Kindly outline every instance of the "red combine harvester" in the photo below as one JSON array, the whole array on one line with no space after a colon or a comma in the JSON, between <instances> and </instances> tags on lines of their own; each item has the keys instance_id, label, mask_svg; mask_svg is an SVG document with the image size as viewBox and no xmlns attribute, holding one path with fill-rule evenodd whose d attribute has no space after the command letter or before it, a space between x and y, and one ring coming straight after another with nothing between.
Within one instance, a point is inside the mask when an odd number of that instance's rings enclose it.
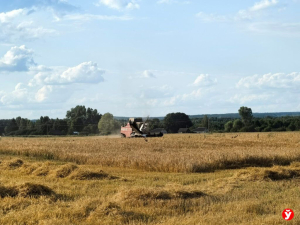
<instances>
[{"instance_id":1,"label":"red combine harvester","mask_svg":"<svg viewBox=\"0 0 300 225\"><path fill-rule=\"evenodd\" d=\"M147 121L145 122L144 123L142 118L130 118L129 121L126 126L122 127L121 128L121 136L125 138L129 138L142 137L144 138L149 137L162 137L163 135L163 133L158 133L160 134L155 133L151 133L149 130L149 125Z\"/></svg>"}]
</instances>

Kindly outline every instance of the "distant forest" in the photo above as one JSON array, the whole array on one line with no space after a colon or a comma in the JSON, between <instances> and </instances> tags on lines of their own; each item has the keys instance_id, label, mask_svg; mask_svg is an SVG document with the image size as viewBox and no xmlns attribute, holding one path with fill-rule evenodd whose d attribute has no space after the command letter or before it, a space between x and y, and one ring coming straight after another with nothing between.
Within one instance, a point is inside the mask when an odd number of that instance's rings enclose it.
<instances>
[{"instance_id":1,"label":"distant forest","mask_svg":"<svg viewBox=\"0 0 300 225\"><path fill-rule=\"evenodd\" d=\"M252 113L252 108L241 107L236 114L217 114L189 116L183 113L169 113L164 117L148 118L149 129L164 128L169 133L177 133L179 128L189 128L190 132L199 127L205 127L211 132L271 132L300 131L300 112L284 113ZM52 119L47 116L42 116L36 120L31 120L21 117L5 120L0 120L0 134L5 136L56 135L106 135L114 133L120 133L120 127L128 122L128 117L114 117L109 113L102 115L95 109L89 108L79 105L67 111L65 119Z\"/></svg>"}]
</instances>

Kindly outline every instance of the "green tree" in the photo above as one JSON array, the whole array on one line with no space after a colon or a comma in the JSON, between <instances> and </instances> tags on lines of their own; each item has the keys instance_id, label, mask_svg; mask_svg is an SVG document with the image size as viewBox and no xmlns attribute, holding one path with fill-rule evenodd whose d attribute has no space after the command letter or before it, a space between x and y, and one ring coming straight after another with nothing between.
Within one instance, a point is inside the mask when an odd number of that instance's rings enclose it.
<instances>
[{"instance_id":1,"label":"green tree","mask_svg":"<svg viewBox=\"0 0 300 225\"><path fill-rule=\"evenodd\" d=\"M18 127L19 129L22 118L19 116L18 118L17 116L15 120Z\"/></svg>"},{"instance_id":2,"label":"green tree","mask_svg":"<svg viewBox=\"0 0 300 225\"><path fill-rule=\"evenodd\" d=\"M202 120L202 121L201 125L206 128L208 129L209 127L209 119L207 115L205 115Z\"/></svg>"},{"instance_id":3,"label":"green tree","mask_svg":"<svg viewBox=\"0 0 300 225\"><path fill-rule=\"evenodd\" d=\"M107 135L111 134L116 131L120 130L120 123L114 119L112 114L108 113L105 113L101 118L98 124L98 128L101 135Z\"/></svg>"},{"instance_id":4,"label":"green tree","mask_svg":"<svg viewBox=\"0 0 300 225\"><path fill-rule=\"evenodd\" d=\"M88 124L96 124L96 126L101 118L101 114L98 113L97 109L88 108L86 112L86 119L85 123Z\"/></svg>"},{"instance_id":5,"label":"green tree","mask_svg":"<svg viewBox=\"0 0 300 225\"><path fill-rule=\"evenodd\" d=\"M252 122L253 117L252 110L251 108L246 107L242 106L238 111L240 116L241 116L242 120L245 125L246 126L250 126Z\"/></svg>"},{"instance_id":6,"label":"green tree","mask_svg":"<svg viewBox=\"0 0 300 225\"><path fill-rule=\"evenodd\" d=\"M39 120L36 121L35 126L36 129L38 134L43 135L47 135L49 131L52 127L53 126L52 124L52 120L47 116L41 116Z\"/></svg>"},{"instance_id":7,"label":"green tree","mask_svg":"<svg viewBox=\"0 0 300 225\"><path fill-rule=\"evenodd\" d=\"M233 122L232 121L228 121L224 126L226 132L230 132L233 127Z\"/></svg>"},{"instance_id":8,"label":"green tree","mask_svg":"<svg viewBox=\"0 0 300 225\"><path fill-rule=\"evenodd\" d=\"M80 132L82 131L84 127L84 123L82 118L80 117L79 117L72 119L70 122L69 130L69 134L72 134L75 130L76 132Z\"/></svg>"},{"instance_id":9,"label":"green tree","mask_svg":"<svg viewBox=\"0 0 300 225\"><path fill-rule=\"evenodd\" d=\"M5 133L8 134L10 133L18 130L18 126L17 123L15 119L12 119L9 123L9 125L5 127Z\"/></svg>"},{"instance_id":10,"label":"green tree","mask_svg":"<svg viewBox=\"0 0 300 225\"><path fill-rule=\"evenodd\" d=\"M296 126L293 121L292 123L290 123L289 127L288 125L288 130L291 131L295 131L296 130Z\"/></svg>"},{"instance_id":11,"label":"green tree","mask_svg":"<svg viewBox=\"0 0 300 225\"><path fill-rule=\"evenodd\" d=\"M163 126L163 125L159 119L155 118L153 119L151 119L148 121L149 125L149 129L150 131L157 128L162 128Z\"/></svg>"},{"instance_id":12,"label":"green tree","mask_svg":"<svg viewBox=\"0 0 300 225\"><path fill-rule=\"evenodd\" d=\"M72 109L66 112L66 118L68 122L69 130L69 134L72 134L74 130L75 131L81 132L84 128L90 125L94 125L97 127L99 121L101 117L101 116L96 109L89 108L85 109L87 108L84 106L78 105L74 108L70 108ZM89 129L90 127L86 128L84 132L86 133L92 130L95 131L95 129Z\"/></svg>"},{"instance_id":13,"label":"green tree","mask_svg":"<svg viewBox=\"0 0 300 225\"><path fill-rule=\"evenodd\" d=\"M10 125L11 120L5 119L7 120L0 120L0 135L4 134L5 132L5 128Z\"/></svg>"},{"instance_id":14,"label":"green tree","mask_svg":"<svg viewBox=\"0 0 300 225\"><path fill-rule=\"evenodd\" d=\"M236 132L240 131L243 127L244 126L243 122L239 119L235 119L237 120L234 120L232 129L231 130L232 132Z\"/></svg>"},{"instance_id":15,"label":"green tree","mask_svg":"<svg viewBox=\"0 0 300 225\"><path fill-rule=\"evenodd\" d=\"M193 125L189 117L184 113L176 112L178 113L171 113L167 114L163 121L165 129L170 133L177 133L180 128L189 128Z\"/></svg>"},{"instance_id":16,"label":"green tree","mask_svg":"<svg viewBox=\"0 0 300 225\"><path fill-rule=\"evenodd\" d=\"M26 129L29 130L33 130L34 128L34 123L32 121L28 120L27 121Z\"/></svg>"},{"instance_id":17,"label":"green tree","mask_svg":"<svg viewBox=\"0 0 300 225\"><path fill-rule=\"evenodd\" d=\"M19 126L19 130L26 130L27 128L28 120L27 119L21 118Z\"/></svg>"},{"instance_id":18,"label":"green tree","mask_svg":"<svg viewBox=\"0 0 300 225\"><path fill-rule=\"evenodd\" d=\"M54 122L52 128L55 131L61 131L63 135L64 134L67 134L68 130L68 124L66 120L64 119L59 119L57 118Z\"/></svg>"},{"instance_id":19,"label":"green tree","mask_svg":"<svg viewBox=\"0 0 300 225\"><path fill-rule=\"evenodd\" d=\"M82 106L78 105L74 108L71 108L71 110L67 111L66 116L67 119L70 120L76 119L78 118L82 118L82 119L86 117L86 110L85 106Z\"/></svg>"}]
</instances>

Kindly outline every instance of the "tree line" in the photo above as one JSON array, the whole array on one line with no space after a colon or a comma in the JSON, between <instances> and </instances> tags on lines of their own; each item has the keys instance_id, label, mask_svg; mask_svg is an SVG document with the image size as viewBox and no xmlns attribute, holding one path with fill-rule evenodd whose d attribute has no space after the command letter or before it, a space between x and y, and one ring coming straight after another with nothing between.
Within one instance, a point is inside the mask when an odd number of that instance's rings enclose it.
<instances>
[{"instance_id":1,"label":"tree line","mask_svg":"<svg viewBox=\"0 0 300 225\"><path fill-rule=\"evenodd\" d=\"M64 119L52 119L47 116L42 116L37 120L30 120L25 118L19 117L8 120L0 120L0 133L9 136L16 136L20 135L24 136L33 135L72 135L76 134L85 135L107 135L115 133L120 133L120 127L128 122L127 120L120 120L114 119L113 115L109 113L101 114L95 109L89 108L79 105L67 111ZM199 127L205 127L211 132L259 132L282 131L295 131L300 130L300 117L298 116L293 117L289 116L275 118L273 117L257 118L253 117L252 109L244 106L238 110L240 117L239 119L211 117L205 116L202 118L191 118L184 113L169 113L161 120L157 118L148 119L149 129L163 128L169 133L177 133L180 128L189 128L191 131Z\"/></svg>"},{"instance_id":2,"label":"tree line","mask_svg":"<svg viewBox=\"0 0 300 225\"><path fill-rule=\"evenodd\" d=\"M3 119L0 123L5 124L4 133L6 135L71 135L75 133L98 134L98 123L102 116L102 115L98 113L97 109L87 108L84 106L79 106L79 105L67 111L65 119L51 119L47 116L42 116L37 120L33 121L25 118L20 117L14 118L8 121Z\"/></svg>"},{"instance_id":3,"label":"tree line","mask_svg":"<svg viewBox=\"0 0 300 225\"><path fill-rule=\"evenodd\" d=\"M257 118L253 117L252 109L244 106L239 109L239 112L241 119L237 119L228 121L224 126L225 132L266 132L295 131L299 131L300 129L300 117L298 116L294 117L288 116L276 118L271 117L261 118Z\"/></svg>"}]
</instances>

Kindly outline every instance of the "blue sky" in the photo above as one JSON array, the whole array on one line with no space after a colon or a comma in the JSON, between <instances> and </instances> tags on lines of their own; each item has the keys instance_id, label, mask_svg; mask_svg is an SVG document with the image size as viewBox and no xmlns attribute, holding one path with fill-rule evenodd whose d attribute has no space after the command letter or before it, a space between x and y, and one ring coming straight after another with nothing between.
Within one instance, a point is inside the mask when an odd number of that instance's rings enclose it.
<instances>
[{"instance_id":1,"label":"blue sky","mask_svg":"<svg viewBox=\"0 0 300 225\"><path fill-rule=\"evenodd\" d=\"M163 116L171 112L184 112L188 114L230 113L236 112L240 106L249 106L255 112L300 111L300 50L300 0L232 0L228 1L214 0L210 1L194 0L72 0L11 0L0 3L0 118L9 118L20 116L34 119L42 115L63 118L67 110L79 104L98 109L102 113L110 112L117 116Z\"/></svg>"}]
</instances>

